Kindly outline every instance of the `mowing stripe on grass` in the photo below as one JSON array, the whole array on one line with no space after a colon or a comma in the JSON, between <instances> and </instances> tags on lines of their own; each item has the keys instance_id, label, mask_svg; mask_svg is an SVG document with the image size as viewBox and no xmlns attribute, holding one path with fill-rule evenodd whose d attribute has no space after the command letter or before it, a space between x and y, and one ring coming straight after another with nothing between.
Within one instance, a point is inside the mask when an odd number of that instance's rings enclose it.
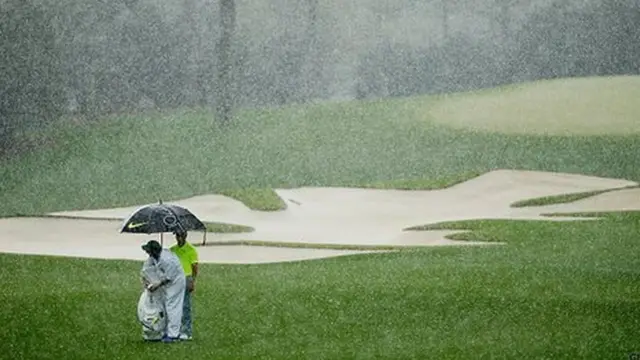
<instances>
[{"instance_id":1,"label":"mowing stripe on grass","mask_svg":"<svg viewBox=\"0 0 640 360\"><path fill-rule=\"evenodd\" d=\"M545 197L533 198L515 202L509 206L516 208L541 206L568 203L580 200L602 194L615 191L630 189L640 188L640 185L633 185L624 187L602 190L565 194Z\"/></svg>"},{"instance_id":2,"label":"mowing stripe on grass","mask_svg":"<svg viewBox=\"0 0 640 360\"><path fill-rule=\"evenodd\" d=\"M195 297L195 341L173 347L143 343L134 310L140 295L139 262L0 254L0 268L11 269L11 276L0 276L0 317L4 322L0 353L23 359L155 360L159 356L182 359L187 349L190 359L290 358L311 359L376 358L422 359L529 358L594 359L624 358L637 347L637 320L640 316L638 281L640 243L637 239L639 213L620 222L585 223L517 222L486 222L476 228L480 233L492 232L510 245L496 248L463 247L434 248L318 260L256 265L202 264Z\"/></svg>"},{"instance_id":3,"label":"mowing stripe on grass","mask_svg":"<svg viewBox=\"0 0 640 360\"><path fill-rule=\"evenodd\" d=\"M48 214L40 215L16 214L13 216L5 216L0 218L10 219L11 218L31 218L35 219L42 218L50 218L57 219L76 220L102 221L115 222L121 222L125 220L123 218L105 217L87 217L67 215L52 215ZM209 222L203 222L207 228L207 232L214 233L246 233L256 231L253 227L242 225L229 223Z\"/></svg>"},{"instance_id":4,"label":"mowing stripe on grass","mask_svg":"<svg viewBox=\"0 0 640 360\"><path fill-rule=\"evenodd\" d=\"M424 246L378 245L357 245L343 244L321 243L306 243L284 242L253 240L235 240L231 241L207 241L206 245L198 244L194 246L246 246L269 247L295 248L304 249L319 249L342 250L359 250L364 251L368 250L383 251L409 251L427 248L431 246Z\"/></svg>"}]
</instances>

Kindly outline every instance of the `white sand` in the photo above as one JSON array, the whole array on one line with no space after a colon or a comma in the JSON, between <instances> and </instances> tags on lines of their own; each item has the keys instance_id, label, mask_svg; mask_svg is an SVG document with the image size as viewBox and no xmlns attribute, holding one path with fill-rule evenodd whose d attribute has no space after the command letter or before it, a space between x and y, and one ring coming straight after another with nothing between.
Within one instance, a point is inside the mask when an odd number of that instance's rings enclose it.
<instances>
[{"instance_id":1,"label":"white sand","mask_svg":"<svg viewBox=\"0 0 640 360\"><path fill-rule=\"evenodd\" d=\"M319 244L420 246L473 245L488 243L450 241L444 237L460 231L402 231L409 227L448 221L476 219L540 219L560 221L575 220L571 218L545 218L541 214L553 212L567 212L640 209L640 190L619 190L569 204L526 208L511 208L511 204L525 199L569 193L619 188L637 184L629 181L576 175L527 171L497 170L446 189L430 191L410 191L343 188L305 188L276 190L288 205L286 210L274 212L253 211L238 201L219 195L208 195L166 202L185 206L203 221L223 222L251 226L257 230L251 233L231 234L209 234L208 239L217 241L251 240ZM120 221L77 220L43 218L0 219L0 251L106 258L143 259L145 255L138 245L154 236L119 234ZM203 262L230 263L256 263L301 260L362 253L357 251L277 248L271 247L228 246L199 247ZM58 212L52 215L126 219L138 206L125 208L85 211ZM194 242L200 242L200 234L192 233L189 239Z\"/></svg>"}]
</instances>

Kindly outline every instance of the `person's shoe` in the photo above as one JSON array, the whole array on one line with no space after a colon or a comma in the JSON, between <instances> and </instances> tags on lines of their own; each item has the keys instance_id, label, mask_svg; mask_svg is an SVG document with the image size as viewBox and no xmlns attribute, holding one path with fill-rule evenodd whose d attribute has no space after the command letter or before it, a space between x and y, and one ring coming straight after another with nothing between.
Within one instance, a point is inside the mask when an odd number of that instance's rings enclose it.
<instances>
[{"instance_id":1,"label":"person's shoe","mask_svg":"<svg viewBox=\"0 0 640 360\"><path fill-rule=\"evenodd\" d=\"M190 341L192 340L192 336L184 333L180 334L180 335L179 339L185 341Z\"/></svg>"},{"instance_id":2,"label":"person's shoe","mask_svg":"<svg viewBox=\"0 0 640 360\"><path fill-rule=\"evenodd\" d=\"M162 338L162 342L165 343L171 343L178 342L179 340L179 338L174 338L166 336Z\"/></svg>"}]
</instances>

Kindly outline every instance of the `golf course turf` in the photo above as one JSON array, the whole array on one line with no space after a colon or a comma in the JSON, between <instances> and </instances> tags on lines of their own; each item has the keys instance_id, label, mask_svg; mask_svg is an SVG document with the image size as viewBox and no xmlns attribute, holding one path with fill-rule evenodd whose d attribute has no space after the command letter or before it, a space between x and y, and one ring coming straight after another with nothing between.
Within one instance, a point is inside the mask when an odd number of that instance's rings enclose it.
<instances>
[{"instance_id":1,"label":"golf course turf","mask_svg":"<svg viewBox=\"0 0 640 360\"><path fill-rule=\"evenodd\" d=\"M226 130L217 126L209 110L183 110L145 115L117 116L102 121L80 125L70 123L40 135L48 138L49 148L4 162L0 170L4 190L0 194L0 216L12 216L18 213L39 214L61 210L107 208L171 200L209 193L227 193L242 200L249 208L271 210L282 208L282 201L268 189L276 187L321 186L339 186L433 188L495 169L538 170L575 173L639 181L640 135L632 133L627 135L611 134L611 126L601 122L600 132L589 135L539 135L531 128L531 134L503 134L439 125L430 111L447 97L436 96L291 106L282 108L239 111L234 123ZM558 123L578 105L569 102L564 109L551 97L538 107L554 107ZM635 82L627 80L627 88L603 86L601 93L633 91ZM618 78L596 79L600 85L608 80L616 85ZM627 116L629 127L637 123L637 116ZM576 86L569 86L567 91L578 97ZM565 79L567 83L583 83L584 79ZM506 96L515 89L508 87L500 92ZM544 93L547 89L536 83L536 91Z\"/></svg>"},{"instance_id":2,"label":"golf course turf","mask_svg":"<svg viewBox=\"0 0 640 360\"><path fill-rule=\"evenodd\" d=\"M517 207L540 206L555 204L567 203L583 199L597 195L606 193L611 191L620 190L618 189L609 189L605 190L595 191L588 192L576 193L545 197L529 199L516 202L512 204L512 207ZM625 188L637 188L637 186L631 186Z\"/></svg>"},{"instance_id":3,"label":"golf course turf","mask_svg":"<svg viewBox=\"0 0 640 360\"><path fill-rule=\"evenodd\" d=\"M640 348L637 331L640 317L640 286L638 282L640 217L638 212L607 213L602 220L578 222L478 220L415 227L410 230L443 229L472 230L454 236L459 239L501 242L501 246L438 247L265 265L202 264L195 299L195 341L171 345L143 343L134 310L140 293L137 262L96 260L10 254L0 255L0 303L0 340L0 353L16 359L153 359L162 358L219 359L261 358L282 359L458 359L475 358L622 359ZM37 215L56 211L118 207L216 193L236 198L252 209L276 211L287 205L272 189L305 186L332 186L413 189L431 189L448 186L493 169L544 170L640 181L640 134L636 133L640 103L627 101L616 122L628 121L625 134L612 133L607 123L571 134L563 129L545 136L529 122L525 133L495 131L495 125L480 129L456 119L450 127L440 118L449 101L474 94L289 106L284 108L241 111L228 129L218 128L209 110L184 110L144 115L117 116L100 122L46 129L32 136L46 138L46 148L1 163L0 216ZM565 87L554 81L489 90L489 102L512 91L560 91L593 93L589 79L564 79ZM592 78L606 102L624 90L635 91L638 78ZM538 98L538 107L553 108L559 124L565 115L574 122L573 103L549 96ZM555 197L529 200L520 206L572 201L578 198Z\"/></svg>"},{"instance_id":4,"label":"golf course turf","mask_svg":"<svg viewBox=\"0 0 640 360\"><path fill-rule=\"evenodd\" d=\"M13 255L0 256L0 268L13 270L1 279L0 314L4 322L0 351L18 358L41 359L153 359L159 356L180 357L187 353L191 359L277 358L281 359L424 358L452 359L498 357L503 358L618 359L637 349L637 324L640 313L637 277L638 262L632 254L640 251L637 238L640 216L636 213L597 222L567 223L506 221L471 224L473 230L509 245L493 247L438 248L280 264L231 266L203 264L195 301L195 342L171 345L141 343L135 312L138 290L139 263Z\"/></svg>"},{"instance_id":5,"label":"golf course turf","mask_svg":"<svg viewBox=\"0 0 640 360\"><path fill-rule=\"evenodd\" d=\"M565 79L542 80L521 84L515 84L498 88L458 94L447 96L432 107L431 114L435 121L452 127L510 134L570 135L599 135L603 133L623 135L640 133L640 122L637 121L638 107L636 98L640 97L640 76L618 76L616 77L593 77Z\"/></svg>"},{"instance_id":6,"label":"golf course turf","mask_svg":"<svg viewBox=\"0 0 640 360\"><path fill-rule=\"evenodd\" d=\"M248 226L241 225L237 224L233 224L216 222L204 222L208 232L213 233L244 233L253 231L254 229ZM47 218L74 219L79 219L101 221L121 221L125 219L109 218L96 218L84 217L80 218L72 216L52 215L46 215ZM25 215L19 214L12 217L37 218L41 216Z\"/></svg>"}]
</instances>

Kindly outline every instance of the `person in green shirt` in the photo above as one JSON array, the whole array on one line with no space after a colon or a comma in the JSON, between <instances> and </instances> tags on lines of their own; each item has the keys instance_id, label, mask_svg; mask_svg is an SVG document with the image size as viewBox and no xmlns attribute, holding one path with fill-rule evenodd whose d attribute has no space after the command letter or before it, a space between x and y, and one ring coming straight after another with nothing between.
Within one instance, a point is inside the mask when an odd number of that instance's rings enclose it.
<instances>
[{"instance_id":1,"label":"person in green shirt","mask_svg":"<svg viewBox=\"0 0 640 360\"><path fill-rule=\"evenodd\" d=\"M181 229L174 232L176 243L170 249L179 259L184 271L186 279L186 287L184 295L183 307L182 330L180 335L180 339L185 340L191 340L193 335L192 328L192 294L195 288L195 283L198 273L198 255L197 251L193 245L187 241L187 231Z\"/></svg>"}]
</instances>

